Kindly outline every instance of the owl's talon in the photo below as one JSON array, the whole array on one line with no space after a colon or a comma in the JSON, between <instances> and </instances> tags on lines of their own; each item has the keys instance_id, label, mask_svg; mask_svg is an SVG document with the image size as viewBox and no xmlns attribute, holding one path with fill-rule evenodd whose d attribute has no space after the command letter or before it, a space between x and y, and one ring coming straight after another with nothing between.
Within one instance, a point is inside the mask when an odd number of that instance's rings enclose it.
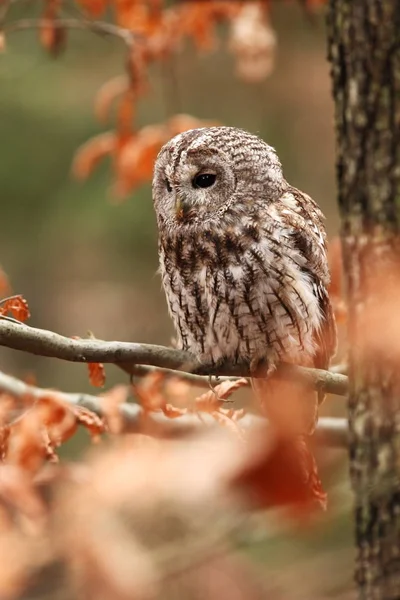
<instances>
[{"instance_id":1,"label":"owl's talon","mask_svg":"<svg viewBox=\"0 0 400 600\"><path fill-rule=\"evenodd\" d=\"M217 392L215 392L215 388L217 384L214 387L213 382L214 377L217 381L218 378L217 377L213 375L209 375L208 378L208 385L211 391L213 391L217 396Z\"/></svg>"},{"instance_id":2,"label":"owl's talon","mask_svg":"<svg viewBox=\"0 0 400 600\"><path fill-rule=\"evenodd\" d=\"M220 397L215 389L218 384L219 378L219 376L209 375L208 378L208 384L210 389L213 393L214 394L216 399L220 402L225 402L225 400ZM213 384L213 379L217 380L216 381L215 387Z\"/></svg>"},{"instance_id":3,"label":"owl's talon","mask_svg":"<svg viewBox=\"0 0 400 600\"><path fill-rule=\"evenodd\" d=\"M218 384L220 377L219 376L209 375L208 378L208 384L210 389L213 393L215 396L216 400L220 402L225 404L234 402L232 401L234 400L230 398L224 399L226 398L221 398L215 388ZM214 387L213 383L213 379L215 379L217 383Z\"/></svg>"}]
</instances>

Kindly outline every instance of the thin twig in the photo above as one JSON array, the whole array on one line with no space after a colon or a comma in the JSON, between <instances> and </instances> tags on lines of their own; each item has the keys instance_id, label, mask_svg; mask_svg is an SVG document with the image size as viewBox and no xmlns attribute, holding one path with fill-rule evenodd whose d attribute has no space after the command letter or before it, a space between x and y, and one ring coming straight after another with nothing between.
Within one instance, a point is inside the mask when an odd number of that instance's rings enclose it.
<instances>
[{"instance_id":1,"label":"thin twig","mask_svg":"<svg viewBox=\"0 0 400 600\"><path fill-rule=\"evenodd\" d=\"M124 403L119 406L125 432L134 433L142 432L144 422L146 426L146 433L155 433L159 435L173 436L187 434L206 425L217 427L216 422L209 414L203 414L201 422L195 414L188 414L174 419L170 419L161 413L154 413L150 415L144 412L140 405ZM74 393L66 393L50 389L45 389L29 385L18 379L0 371L0 391L7 393L18 399L22 400L27 397L36 399L53 397L66 403L84 407L102 417L106 416L103 409L104 403L102 397L88 394ZM339 448L347 446L347 420L339 418L320 418L315 435L315 440L323 446ZM245 428L266 426L267 422L263 417L248 413L238 422L241 427Z\"/></svg>"},{"instance_id":2,"label":"thin twig","mask_svg":"<svg viewBox=\"0 0 400 600\"><path fill-rule=\"evenodd\" d=\"M149 365L122 364L124 363L116 365L130 375L140 377L144 377L155 372L162 372L167 377L177 377L194 386L206 389L209 389L209 378L206 376L198 375L190 373L184 373L176 370L150 366ZM234 376L220 376L218 379L218 383L225 381L233 381L238 378Z\"/></svg>"},{"instance_id":3,"label":"thin twig","mask_svg":"<svg viewBox=\"0 0 400 600\"><path fill-rule=\"evenodd\" d=\"M173 370L185 373L205 374L209 375L251 377L248 365L242 365L215 367L201 364L189 353L161 346L145 344L113 341L107 342L94 339L74 339L65 337L50 331L38 329L22 324L18 325L0 319L0 345L29 353L76 362L90 362L113 363L121 366L127 372L134 373L138 365L149 365ZM342 395L347 394L348 380L346 376L317 369L313 369L291 365L280 365L279 372L282 378L304 382L327 393Z\"/></svg>"},{"instance_id":4,"label":"thin twig","mask_svg":"<svg viewBox=\"0 0 400 600\"><path fill-rule=\"evenodd\" d=\"M131 30L109 23L101 21L95 21L72 18L58 18L51 21L53 25L61 28L93 31L93 32L109 36L117 37L130 47L132 46L135 36ZM37 29L48 25L49 19L41 19L25 18L3 25L3 31L8 33L33 29Z\"/></svg>"}]
</instances>

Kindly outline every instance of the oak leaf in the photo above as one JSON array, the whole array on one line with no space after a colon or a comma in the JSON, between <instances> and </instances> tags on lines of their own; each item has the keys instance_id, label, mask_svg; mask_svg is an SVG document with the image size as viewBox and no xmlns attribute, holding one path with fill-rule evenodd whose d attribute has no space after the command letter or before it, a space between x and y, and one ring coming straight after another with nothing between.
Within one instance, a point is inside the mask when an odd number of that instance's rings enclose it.
<instances>
[{"instance_id":1,"label":"oak leaf","mask_svg":"<svg viewBox=\"0 0 400 600\"><path fill-rule=\"evenodd\" d=\"M249 384L248 380L244 378L239 378L241 379L223 381L207 392L196 398L195 402L196 410L200 410L206 412L211 412L221 408L222 401L227 399L236 391L242 387L248 386Z\"/></svg>"},{"instance_id":2,"label":"oak leaf","mask_svg":"<svg viewBox=\"0 0 400 600\"><path fill-rule=\"evenodd\" d=\"M76 419L77 423L85 427L85 429L89 432L91 436L93 441L97 441L101 435L107 430L104 419L98 416L98 415L84 407L76 405L71 405L71 411Z\"/></svg>"},{"instance_id":3,"label":"oak leaf","mask_svg":"<svg viewBox=\"0 0 400 600\"><path fill-rule=\"evenodd\" d=\"M80 180L87 179L102 159L113 153L117 145L116 136L114 132L110 131L101 134L90 139L77 150L74 157L72 167L72 173L74 177Z\"/></svg>"},{"instance_id":4,"label":"oak leaf","mask_svg":"<svg viewBox=\"0 0 400 600\"><path fill-rule=\"evenodd\" d=\"M9 313L17 320L24 322L30 317L30 313L27 301L22 295L16 295L0 300L0 315L4 315Z\"/></svg>"},{"instance_id":5,"label":"oak leaf","mask_svg":"<svg viewBox=\"0 0 400 600\"><path fill-rule=\"evenodd\" d=\"M88 363L87 366L88 366L89 378L91 384L95 387L103 387L105 383L105 369L103 363Z\"/></svg>"},{"instance_id":6,"label":"oak leaf","mask_svg":"<svg viewBox=\"0 0 400 600\"><path fill-rule=\"evenodd\" d=\"M258 435L253 433L252 437L249 441L250 451L245 462L232 479L232 485L248 498L251 503L259 508L286 507L290 515L297 518L310 515L317 510L326 509L327 495L324 491L318 473L317 464L305 436L297 436L292 438L276 436L270 428L266 428Z\"/></svg>"},{"instance_id":7,"label":"oak leaf","mask_svg":"<svg viewBox=\"0 0 400 600\"><path fill-rule=\"evenodd\" d=\"M95 100L95 114L99 121L104 123L108 120L112 105L114 101L128 91L129 87L129 82L126 75L121 75L106 81L97 93Z\"/></svg>"}]
</instances>

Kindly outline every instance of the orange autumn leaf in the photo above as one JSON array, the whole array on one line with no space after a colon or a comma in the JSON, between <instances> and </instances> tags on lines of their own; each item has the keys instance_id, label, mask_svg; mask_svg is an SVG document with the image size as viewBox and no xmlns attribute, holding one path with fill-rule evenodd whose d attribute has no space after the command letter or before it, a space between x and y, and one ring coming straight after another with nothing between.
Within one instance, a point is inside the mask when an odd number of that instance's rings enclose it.
<instances>
[{"instance_id":1,"label":"orange autumn leaf","mask_svg":"<svg viewBox=\"0 0 400 600\"><path fill-rule=\"evenodd\" d=\"M194 1L178 7L179 14L178 25L178 31L182 34L190 37L199 49L209 51L213 49L216 43L215 30L215 25L219 22L232 18L237 12L239 3L221 1L205 2L201 1Z\"/></svg>"},{"instance_id":2,"label":"orange autumn leaf","mask_svg":"<svg viewBox=\"0 0 400 600\"><path fill-rule=\"evenodd\" d=\"M8 435L4 450L5 458L9 464L17 465L29 473L36 474L48 457L47 444L43 436L43 422L37 408L34 406L24 414L9 427Z\"/></svg>"},{"instance_id":3,"label":"orange autumn leaf","mask_svg":"<svg viewBox=\"0 0 400 600\"><path fill-rule=\"evenodd\" d=\"M53 18L46 18L41 25L39 31L39 37L41 45L53 56L57 56L64 50L66 42L67 32L66 28L58 23Z\"/></svg>"},{"instance_id":4,"label":"orange autumn leaf","mask_svg":"<svg viewBox=\"0 0 400 600\"><path fill-rule=\"evenodd\" d=\"M171 419L177 418L187 414L187 409L184 409L176 407L171 404L167 403L162 408L164 415Z\"/></svg>"},{"instance_id":5,"label":"orange autumn leaf","mask_svg":"<svg viewBox=\"0 0 400 600\"><path fill-rule=\"evenodd\" d=\"M166 400L163 391L163 386L165 379L165 375L160 371L155 371L145 376L138 385L133 385L133 390L138 399L140 404L144 410L149 412L162 410L166 404Z\"/></svg>"},{"instance_id":6,"label":"orange autumn leaf","mask_svg":"<svg viewBox=\"0 0 400 600\"><path fill-rule=\"evenodd\" d=\"M129 90L129 81L125 74L114 78L108 81L101 87L96 96L95 103L95 114L100 122L106 122L109 116L113 102L119 97Z\"/></svg>"},{"instance_id":7,"label":"orange autumn leaf","mask_svg":"<svg viewBox=\"0 0 400 600\"><path fill-rule=\"evenodd\" d=\"M114 192L117 197L123 197L143 183L151 180L155 161L159 151L166 142L177 134L194 128L218 125L216 121L203 121L189 115L183 114L176 115L164 123L144 127L136 133L131 132L135 107L134 100L135 91L130 87L127 93L122 93L123 87L121 82L102 97L99 108L101 117L106 117L110 108L110 104L121 90L122 96L117 111L117 132L110 131L96 136L79 148L75 155L72 167L72 173L78 179L86 179L93 171L102 158L108 155L112 158L116 179L114 187Z\"/></svg>"},{"instance_id":8,"label":"orange autumn leaf","mask_svg":"<svg viewBox=\"0 0 400 600\"><path fill-rule=\"evenodd\" d=\"M105 424L103 419L93 412L81 406L67 403L60 399L55 395L52 396L50 390L49 395L41 398L35 403L35 407L39 414L41 422L45 426L50 444L53 448L60 445L74 435L79 424L88 430L92 437L96 438L105 431Z\"/></svg>"},{"instance_id":9,"label":"orange autumn leaf","mask_svg":"<svg viewBox=\"0 0 400 600\"><path fill-rule=\"evenodd\" d=\"M147 126L140 131L124 146L116 160L116 173L117 181L115 190L119 195L124 195L142 183L151 179L155 161L160 149L165 142L167 138L165 130L162 126Z\"/></svg>"},{"instance_id":10,"label":"orange autumn leaf","mask_svg":"<svg viewBox=\"0 0 400 600\"><path fill-rule=\"evenodd\" d=\"M260 432L259 440L256 435L252 440L253 452L247 457L246 461L232 479L232 485L243 494L248 497L251 503L259 508L282 507L287 507L291 515L300 518L306 516L316 510L326 510L327 496L322 487L315 459L305 438L300 436L293 438L283 438L274 435L270 429Z\"/></svg>"},{"instance_id":11,"label":"orange autumn leaf","mask_svg":"<svg viewBox=\"0 0 400 600\"><path fill-rule=\"evenodd\" d=\"M163 13L160 0L148 0L144 2L136 0L114 0L114 4L116 19L116 23L122 27L126 28L142 36L150 36L160 27Z\"/></svg>"},{"instance_id":12,"label":"orange autumn leaf","mask_svg":"<svg viewBox=\"0 0 400 600\"><path fill-rule=\"evenodd\" d=\"M108 155L112 154L116 147L116 136L114 132L106 132L90 139L77 150L75 154L72 166L72 170L73 176L80 180L87 179L92 173L100 161Z\"/></svg>"},{"instance_id":13,"label":"orange autumn leaf","mask_svg":"<svg viewBox=\"0 0 400 600\"><path fill-rule=\"evenodd\" d=\"M81 406L73 405L69 408L76 419L77 423L83 426L90 434L93 440L93 441L97 441L100 435L106 431L106 427L105 423L103 419L93 412Z\"/></svg>"},{"instance_id":14,"label":"orange autumn leaf","mask_svg":"<svg viewBox=\"0 0 400 600\"><path fill-rule=\"evenodd\" d=\"M221 408L217 410L210 413L217 423L218 423L231 431L241 442L246 442L244 432L240 426L239 420L244 417L244 412L242 409L238 410L226 410Z\"/></svg>"},{"instance_id":15,"label":"orange autumn leaf","mask_svg":"<svg viewBox=\"0 0 400 600\"><path fill-rule=\"evenodd\" d=\"M136 94L134 88L129 88L125 93L124 92L118 101L117 110L117 128L119 136L131 136L132 129L135 112L135 98Z\"/></svg>"},{"instance_id":16,"label":"orange autumn leaf","mask_svg":"<svg viewBox=\"0 0 400 600\"><path fill-rule=\"evenodd\" d=\"M223 408L223 401L227 399L238 389L244 386L248 386L248 381L244 378L231 381L225 381L221 383L214 388L196 398L193 403L189 398L188 391L189 387L185 382L176 398L173 391L178 388L178 377L172 384L164 386L172 396L173 405L171 402L161 405L161 409L166 417L173 419L186 415L189 413L197 415L202 420L202 413L207 414L214 418L220 425L227 427L236 435L243 439L242 433L238 425L238 421L245 415L243 409L227 409ZM182 402L183 398L179 396L185 395L186 390L186 403ZM181 406L176 406L177 402Z\"/></svg>"},{"instance_id":17,"label":"orange autumn leaf","mask_svg":"<svg viewBox=\"0 0 400 600\"><path fill-rule=\"evenodd\" d=\"M131 137L124 145L116 157L115 163L116 175L116 180L115 192L122 197L146 181L151 180L153 172L155 160L162 146L173 136L186 130L201 127L215 125L215 122L203 121L188 115L183 114L177 115L166 122L156 125L151 125L143 128Z\"/></svg>"},{"instance_id":18,"label":"orange autumn leaf","mask_svg":"<svg viewBox=\"0 0 400 600\"><path fill-rule=\"evenodd\" d=\"M190 396L190 386L176 377L171 379L167 377L160 371L156 371L144 377L139 384L133 386L133 390L144 410L149 413L154 412L161 412L170 419L175 419L188 414L197 415L201 420L204 413L210 416L220 424L229 428L237 435L242 436L237 422L244 416L244 410L228 409L223 408L223 401L230 397L238 388L249 385L245 378L229 381L224 381L208 392L192 400Z\"/></svg>"},{"instance_id":19,"label":"orange autumn leaf","mask_svg":"<svg viewBox=\"0 0 400 600\"><path fill-rule=\"evenodd\" d=\"M91 384L96 387L103 387L105 383L105 371L104 364L100 363L88 363L89 379Z\"/></svg>"},{"instance_id":20,"label":"orange autumn leaf","mask_svg":"<svg viewBox=\"0 0 400 600\"><path fill-rule=\"evenodd\" d=\"M71 407L61 400L49 390L49 395L39 398L35 403L34 408L42 425L42 433L46 432L46 436L43 439L49 453L57 447L72 437L75 433L77 429L77 423L72 411Z\"/></svg>"},{"instance_id":21,"label":"orange autumn leaf","mask_svg":"<svg viewBox=\"0 0 400 600\"><path fill-rule=\"evenodd\" d=\"M214 25L210 17L209 7L207 7L204 2L202 7L199 3L195 3L195 5L190 5L184 6L179 15L179 31L192 39L199 49L206 51L210 51L215 48L216 41L214 29Z\"/></svg>"},{"instance_id":22,"label":"orange autumn leaf","mask_svg":"<svg viewBox=\"0 0 400 600\"><path fill-rule=\"evenodd\" d=\"M57 19L59 16L61 5L60 0L46 0L43 16L40 22L39 33L39 39L42 46L55 57L65 48L66 34L66 29Z\"/></svg>"},{"instance_id":23,"label":"orange autumn leaf","mask_svg":"<svg viewBox=\"0 0 400 600\"><path fill-rule=\"evenodd\" d=\"M101 16L104 12L108 4L108 0L75 0L77 4L81 6L91 17L97 18Z\"/></svg>"},{"instance_id":24,"label":"orange autumn leaf","mask_svg":"<svg viewBox=\"0 0 400 600\"><path fill-rule=\"evenodd\" d=\"M30 317L30 313L27 301L23 297L22 295L17 295L5 299L0 301L0 315L9 313L17 320L24 322Z\"/></svg>"},{"instance_id":25,"label":"orange autumn leaf","mask_svg":"<svg viewBox=\"0 0 400 600\"><path fill-rule=\"evenodd\" d=\"M139 43L129 52L126 64L126 69L129 80L130 88L138 94L142 94L147 90L146 81L146 69L149 59L147 47L145 43Z\"/></svg>"},{"instance_id":26,"label":"orange autumn leaf","mask_svg":"<svg viewBox=\"0 0 400 600\"><path fill-rule=\"evenodd\" d=\"M143 57L147 63L157 60L164 60L170 58L173 52L177 50L180 44L182 35L180 29L180 25L181 21L179 13L180 8L175 5L163 11L158 22L153 21L148 25L149 32L143 48Z\"/></svg>"},{"instance_id":27,"label":"orange autumn leaf","mask_svg":"<svg viewBox=\"0 0 400 600\"><path fill-rule=\"evenodd\" d=\"M79 424L85 427L94 439L106 430L104 421L94 413L84 408L67 403L51 390L48 390L47 394L37 398L28 398L26 401L27 409L9 425L1 427L0 443L2 458L10 464L17 465L34 476L46 461L54 462L58 460L55 450L74 435Z\"/></svg>"},{"instance_id":28,"label":"orange autumn leaf","mask_svg":"<svg viewBox=\"0 0 400 600\"><path fill-rule=\"evenodd\" d=\"M164 391L167 397L173 399L174 405L178 407L187 407L188 399L190 395L193 390L193 386L187 381L178 376L168 376L165 381L164 386Z\"/></svg>"},{"instance_id":29,"label":"orange autumn leaf","mask_svg":"<svg viewBox=\"0 0 400 600\"><path fill-rule=\"evenodd\" d=\"M200 410L206 412L212 412L221 408L221 401L226 400L237 390L250 384L246 378L241 378L236 380L230 380L224 381L217 385L212 389L198 397L195 399L196 410Z\"/></svg>"}]
</instances>

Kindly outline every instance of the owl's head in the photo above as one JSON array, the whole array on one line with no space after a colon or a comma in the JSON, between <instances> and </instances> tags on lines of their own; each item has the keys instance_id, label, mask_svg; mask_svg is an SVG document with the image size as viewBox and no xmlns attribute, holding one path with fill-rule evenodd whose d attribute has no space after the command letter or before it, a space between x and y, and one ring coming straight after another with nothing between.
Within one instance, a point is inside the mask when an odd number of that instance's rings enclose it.
<instances>
[{"instance_id":1,"label":"owl's head","mask_svg":"<svg viewBox=\"0 0 400 600\"><path fill-rule=\"evenodd\" d=\"M254 211L260 206L273 202L280 197L286 184L283 176L280 162L274 150L258 137L239 129L230 127L213 127L190 130L176 136L161 149L155 165L153 181L153 199L159 226L189 226L230 217L234 214L236 218Z\"/></svg>"}]
</instances>

